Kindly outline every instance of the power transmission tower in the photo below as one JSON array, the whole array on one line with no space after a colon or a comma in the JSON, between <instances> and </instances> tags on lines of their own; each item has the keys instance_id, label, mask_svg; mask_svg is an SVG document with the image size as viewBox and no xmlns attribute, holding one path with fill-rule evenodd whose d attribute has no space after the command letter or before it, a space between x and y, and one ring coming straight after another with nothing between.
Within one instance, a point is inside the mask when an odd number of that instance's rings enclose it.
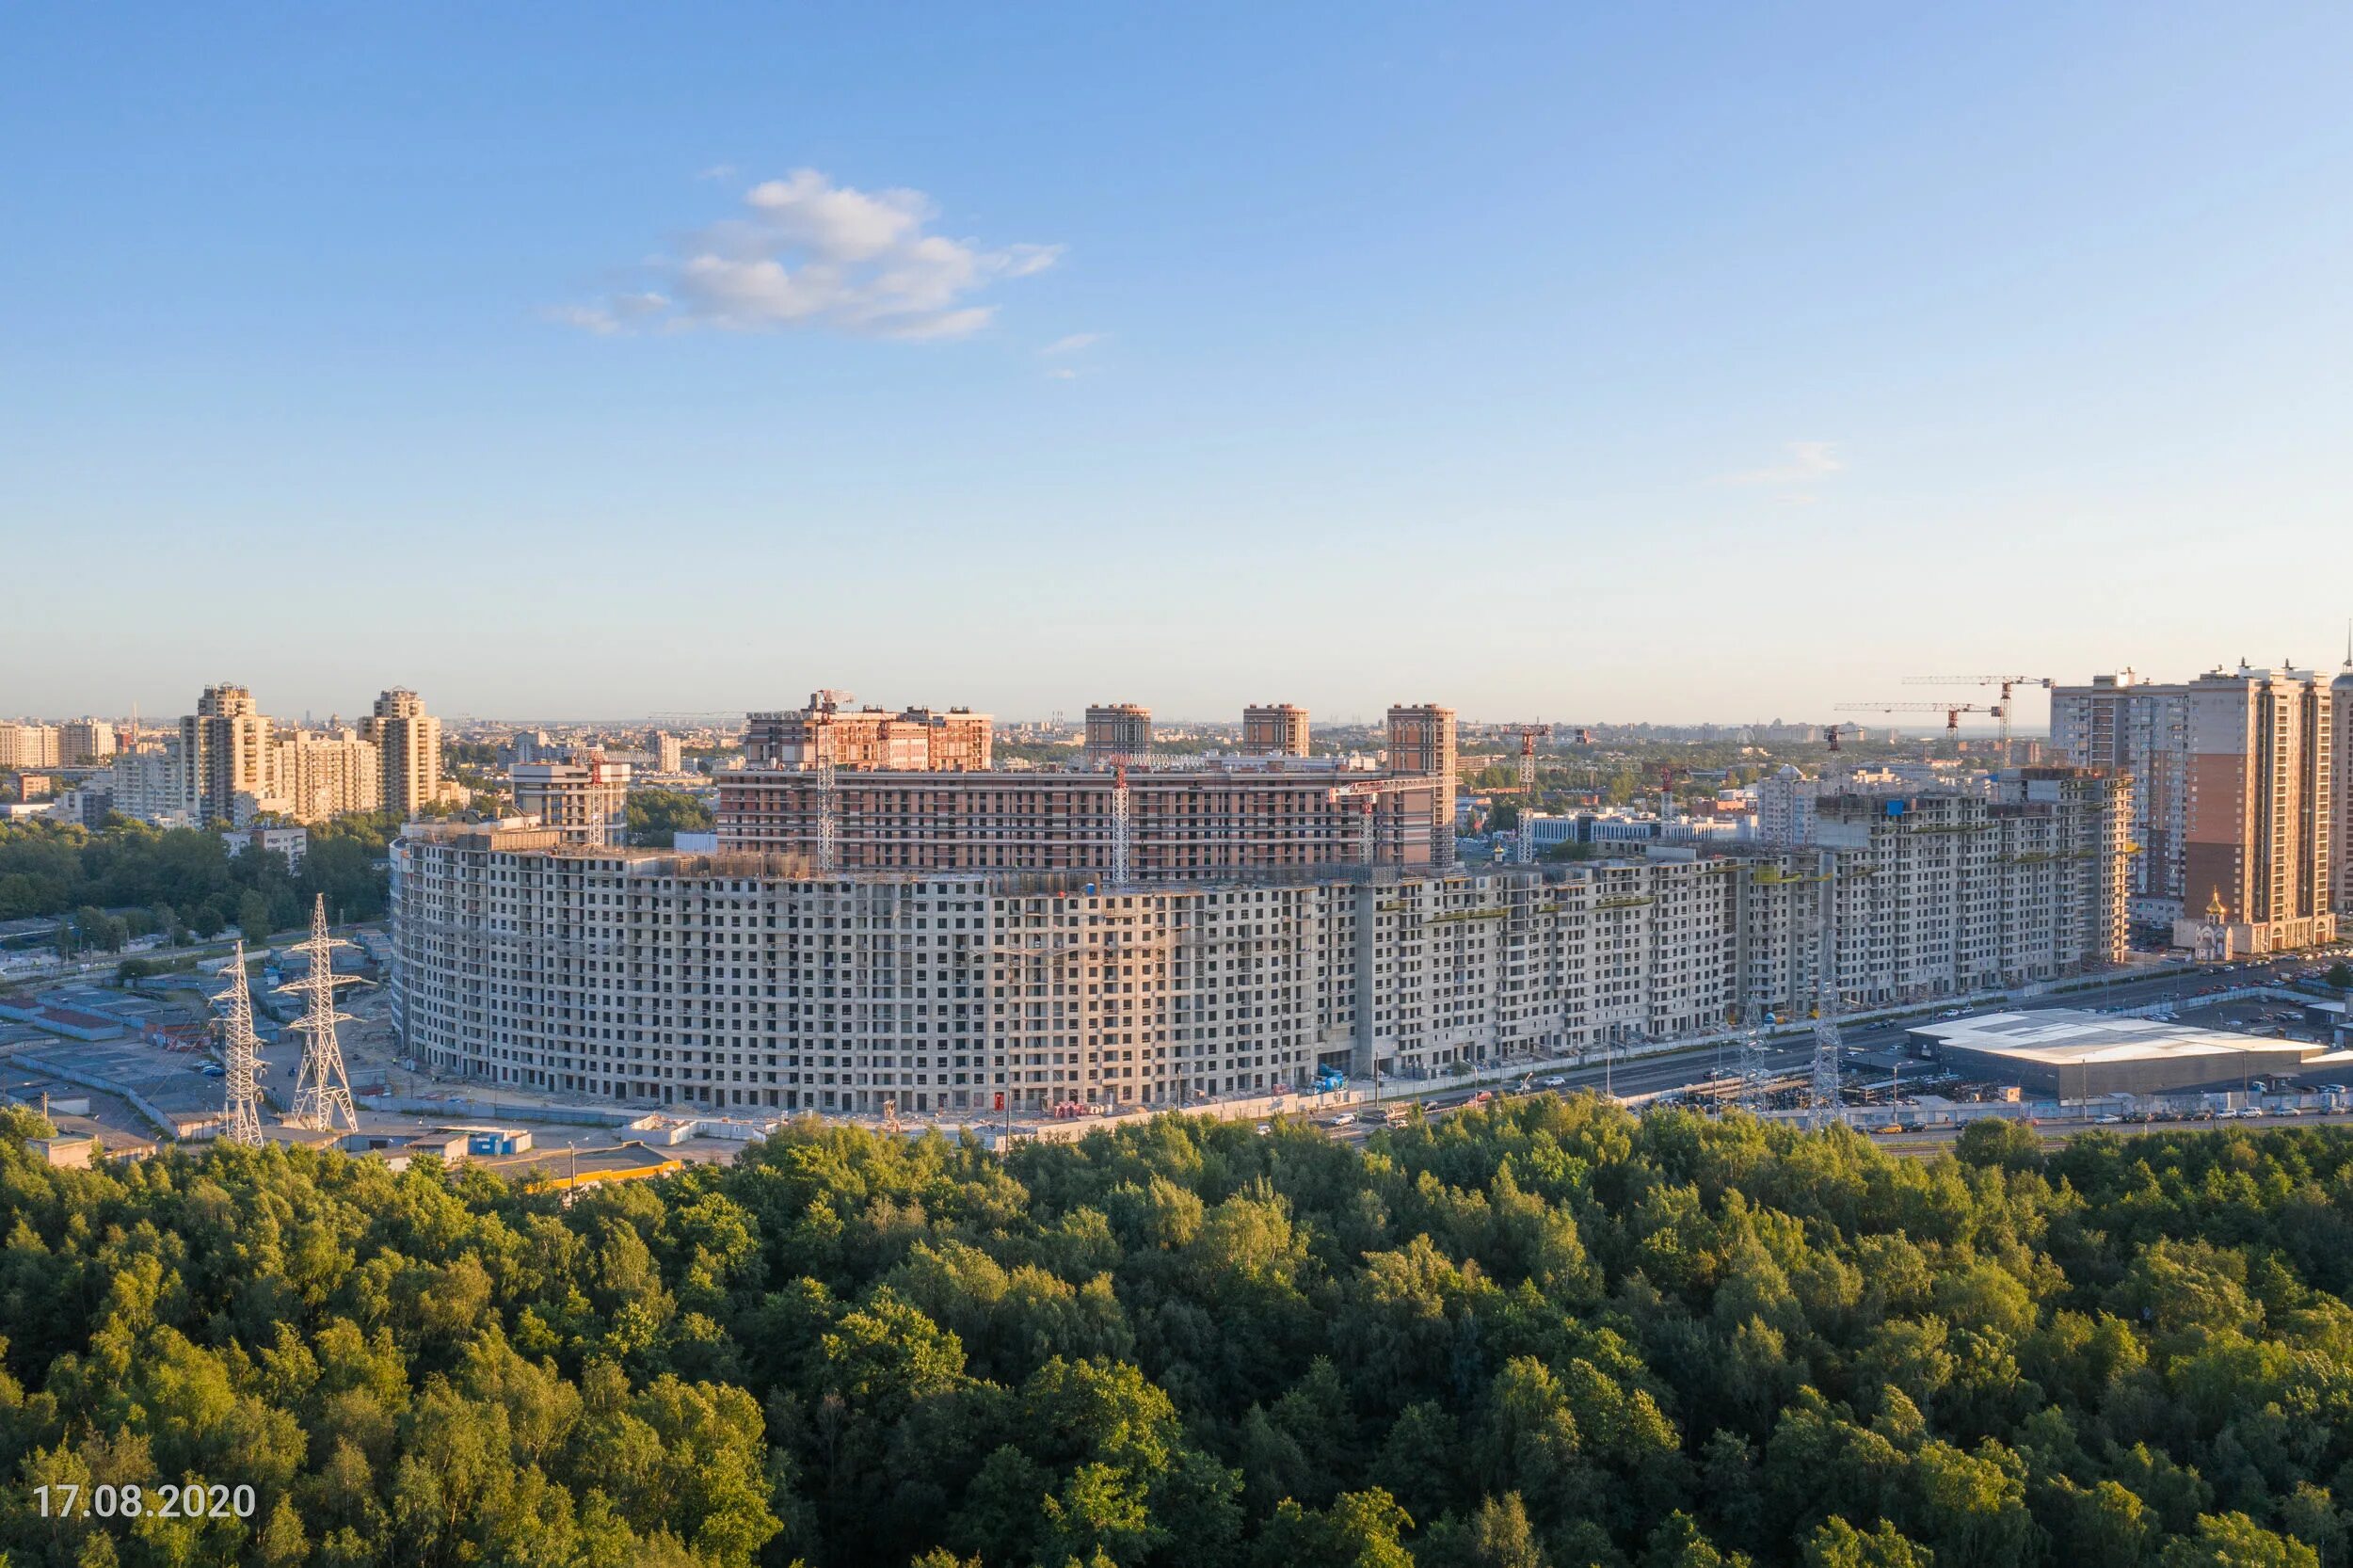
<instances>
[{"instance_id":1,"label":"power transmission tower","mask_svg":"<svg viewBox=\"0 0 2353 1568\"><path fill-rule=\"evenodd\" d=\"M316 899L310 938L290 950L308 956L308 971L302 979L279 987L281 992L302 996L307 1001L306 1015L290 1026L305 1032L305 1046L288 1126L312 1130L332 1130L339 1119L347 1130L358 1130L358 1120L335 1026L350 1017L335 1011L334 993L338 984L358 984L357 977L336 975L331 962L334 950L352 945L328 935L323 893Z\"/></svg>"},{"instance_id":2,"label":"power transmission tower","mask_svg":"<svg viewBox=\"0 0 2353 1568\"><path fill-rule=\"evenodd\" d=\"M225 1103L226 1122L221 1137L227 1141L252 1146L263 1143L258 1081L259 1042L254 1028L242 939L236 942L232 964L222 971L228 986L214 999L224 1004Z\"/></svg>"}]
</instances>

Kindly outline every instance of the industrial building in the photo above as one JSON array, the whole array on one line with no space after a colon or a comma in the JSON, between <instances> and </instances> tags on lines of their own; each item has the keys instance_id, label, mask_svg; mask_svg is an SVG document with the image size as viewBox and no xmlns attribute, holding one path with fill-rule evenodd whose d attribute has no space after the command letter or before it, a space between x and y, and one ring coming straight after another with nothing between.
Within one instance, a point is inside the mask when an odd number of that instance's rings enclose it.
<instances>
[{"instance_id":1,"label":"industrial building","mask_svg":"<svg viewBox=\"0 0 2353 1568\"><path fill-rule=\"evenodd\" d=\"M1907 1032L1913 1050L1965 1076L2017 1086L2054 1098L2083 1098L2207 1089L2238 1089L2255 1080L2294 1074L2327 1049L2324 1046L2062 1008L2001 1013L1919 1025Z\"/></svg>"}]
</instances>

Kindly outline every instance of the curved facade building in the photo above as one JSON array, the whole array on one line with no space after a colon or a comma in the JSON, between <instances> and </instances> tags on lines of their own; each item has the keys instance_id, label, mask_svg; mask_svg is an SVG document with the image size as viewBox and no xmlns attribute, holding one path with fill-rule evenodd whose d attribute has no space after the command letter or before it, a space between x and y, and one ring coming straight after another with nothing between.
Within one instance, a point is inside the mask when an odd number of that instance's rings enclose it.
<instances>
[{"instance_id":1,"label":"curved facade building","mask_svg":"<svg viewBox=\"0 0 2353 1568\"><path fill-rule=\"evenodd\" d=\"M1520 1055L1705 1034L1741 1007L1801 1008L1812 996L1818 850L1723 857L1668 848L1640 860L1465 871L1328 867L1247 877L1109 885L1080 871L816 873L801 857L738 852L695 855L563 843L559 833L523 820L501 824L413 824L393 849L393 1010L408 1050L439 1073L536 1092L701 1109L855 1113L1045 1111L1069 1103L1181 1107L1213 1096L1305 1086L1322 1066L1417 1078ZM2116 789L2057 780L2025 786L2044 796L2002 803L1939 795L1895 815L1877 798L1840 818L1839 988L1850 1006L1915 1000L2096 969L2121 957L2122 840Z\"/></svg>"}]
</instances>

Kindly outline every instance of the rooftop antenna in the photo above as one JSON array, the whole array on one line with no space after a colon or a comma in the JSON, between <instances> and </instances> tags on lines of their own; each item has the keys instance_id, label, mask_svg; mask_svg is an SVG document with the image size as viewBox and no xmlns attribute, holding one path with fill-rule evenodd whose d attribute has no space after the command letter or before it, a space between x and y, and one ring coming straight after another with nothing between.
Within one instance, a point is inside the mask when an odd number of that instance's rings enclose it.
<instances>
[{"instance_id":1,"label":"rooftop antenna","mask_svg":"<svg viewBox=\"0 0 2353 1568\"><path fill-rule=\"evenodd\" d=\"M333 951L353 945L328 935L323 893L316 897L310 938L291 950L307 955L309 968L303 979L279 987L280 991L303 996L309 1004L304 1017L289 1026L305 1032L305 1045L288 1127L314 1130L331 1130L339 1119L348 1130L358 1130L357 1114L334 1025L350 1017L334 1010L336 985L357 984L358 977L335 975L332 965Z\"/></svg>"},{"instance_id":2,"label":"rooftop antenna","mask_svg":"<svg viewBox=\"0 0 2353 1568\"><path fill-rule=\"evenodd\" d=\"M224 1004L225 1103L226 1124L220 1136L227 1141L254 1147L263 1144L258 1080L259 1041L254 1028L243 942L239 938L231 964L221 971L228 984L215 999Z\"/></svg>"}]
</instances>

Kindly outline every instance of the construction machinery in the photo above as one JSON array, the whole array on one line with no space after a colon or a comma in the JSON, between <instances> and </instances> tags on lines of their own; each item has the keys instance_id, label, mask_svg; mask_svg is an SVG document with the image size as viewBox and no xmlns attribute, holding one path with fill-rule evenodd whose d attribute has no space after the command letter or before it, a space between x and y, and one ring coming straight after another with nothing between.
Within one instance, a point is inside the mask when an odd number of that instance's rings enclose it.
<instances>
[{"instance_id":1,"label":"construction machinery","mask_svg":"<svg viewBox=\"0 0 2353 1568\"><path fill-rule=\"evenodd\" d=\"M1834 724L1825 727L1824 732L1829 752L1840 753L1842 734L1845 730L1853 727Z\"/></svg>"},{"instance_id":2,"label":"construction machinery","mask_svg":"<svg viewBox=\"0 0 2353 1568\"><path fill-rule=\"evenodd\" d=\"M2000 707L1989 708L1981 705L1937 702L1865 702L1841 703L1837 705L1839 711L1890 713L1904 712L1942 712L1945 714L1947 736L1956 759L1961 754L1959 731L1960 718L1962 713L1988 712L1999 718L2006 711Z\"/></svg>"},{"instance_id":3,"label":"construction machinery","mask_svg":"<svg viewBox=\"0 0 2353 1568\"><path fill-rule=\"evenodd\" d=\"M1516 736L1519 742L1518 771L1519 808L1514 859L1520 863L1530 863L1535 859L1531 814L1536 801L1536 742L1553 734L1553 726L1543 723L1526 723L1491 726L1495 733Z\"/></svg>"},{"instance_id":4,"label":"construction machinery","mask_svg":"<svg viewBox=\"0 0 2353 1568\"><path fill-rule=\"evenodd\" d=\"M2057 683L2054 679L2025 676L1984 675L1947 677L1908 677L1905 684L1952 686L1961 685L1999 687L1999 705L1993 710L1998 721L1998 755L2001 766L2011 764L2010 731L2014 714L2014 696L2019 687L2037 687L2048 691Z\"/></svg>"},{"instance_id":5,"label":"construction machinery","mask_svg":"<svg viewBox=\"0 0 2353 1568\"><path fill-rule=\"evenodd\" d=\"M1369 868L1375 861L1375 820L1378 798L1383 793L1392 792L1413 781L1399 779L1366 779L1337 786L1328 792L1327 800L1334 806L1354 801L1358 810L1358 861Z\"/></svg>"}]
</instances>

